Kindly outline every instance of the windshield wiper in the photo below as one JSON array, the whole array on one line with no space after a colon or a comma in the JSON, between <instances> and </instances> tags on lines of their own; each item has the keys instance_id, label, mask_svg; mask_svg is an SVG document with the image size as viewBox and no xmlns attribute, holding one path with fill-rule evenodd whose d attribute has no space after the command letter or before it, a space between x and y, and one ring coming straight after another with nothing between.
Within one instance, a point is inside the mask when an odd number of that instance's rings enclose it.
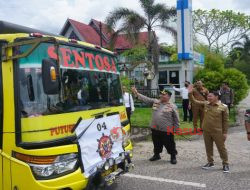
<instances>
[{"instance_id":1,"label":"windshield wiper","mask_svg":"<svg viewBox=\"0 0 250 190\"><path fill-rule=\"evenodd\" d=\"M85 133L92 124L98 117L98 116L103 115L103 114L108 112L111 111L110 109L108 110L94 114L90 115L92 116L96 116L94 118L86 128L77 136L76 135L76 140L75 138L74 142L77 142ZM82 121L82 117L79 117L79 118L76 124L72 129L71 131L72 133L74 132L81 122Z\"/></svg>"},{"instance_id":2,"label":"windshield wiper","mask_svg":"<svg viewBox=\"0 0 250 190\"><path fill-rule=\"evenodd\" d=\"M111 111L111 109L107 109L109 110L106 110L102 112L96 113L91 115L92 117L102 115L106 113Z\"/></svg>"}]
</instances>

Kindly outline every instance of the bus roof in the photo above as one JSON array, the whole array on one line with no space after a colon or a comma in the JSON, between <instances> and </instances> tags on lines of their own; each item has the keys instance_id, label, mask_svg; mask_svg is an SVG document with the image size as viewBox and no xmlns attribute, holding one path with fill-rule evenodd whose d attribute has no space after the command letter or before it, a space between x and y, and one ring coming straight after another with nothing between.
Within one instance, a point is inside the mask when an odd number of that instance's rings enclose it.
<instances>
[{"instance_id":1,"label":"bus roof","mask_svg":"<svg viewBox=\"0 0 250 190\"><path fill-rule=\"evenodd\" d=\"M69 42L72 40L62 36L61 36L47 32L31 28L15 24L0 20L0 39L5 39L8 41L12 41L17 38L26 37L30 37L30 34L33 33L38 33L42 35L44 37L53 37L60 41ZM74 40L77 44L88 47L101 50L105 52L110 54L114 54L113 52L95 45L86 42L78 41Z\"/></svg>"}]
</instances>

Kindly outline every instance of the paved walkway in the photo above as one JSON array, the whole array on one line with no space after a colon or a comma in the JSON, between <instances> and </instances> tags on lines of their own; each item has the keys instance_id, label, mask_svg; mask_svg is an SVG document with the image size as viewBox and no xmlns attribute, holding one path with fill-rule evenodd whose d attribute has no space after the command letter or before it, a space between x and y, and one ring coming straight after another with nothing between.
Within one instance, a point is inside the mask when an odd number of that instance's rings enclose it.
<instances>
[{"instance_id":1,"label":"paved walkway","mask_svg":"<svg viewBox=\"0 0 250 190\"><path fill-rule=\"evenodd\" d=\"M241 126L244 125L244 117L245 111L246 109L250 109L250 91L248 95L244 100L243 100L240 102L236 109L237 109L237 113L236 124L237 126Z\"/></svg>"},{"instance_id":2,"label":"paved walkway","mask_svg":"<svg viewBox=\"0 0 250 190\"><path fill-rule=\"evenodd\" d=\"M226 146L228 150L231 173L225 175L222 171L222 167L221 160L218 154L216 147L214 147L215 168L211 170L207 171L202 170L200 167L206 163L206 157L205 148L202 136L195 140L191 141L176 141L178 153L177 159L178 161L177 165L171 165L169 162L169 156L165 151L161 154L162 158L161 160L153 163L148 161L148 160L152 155L153 146L151 141L143 141L135 144L133 161L135 165L135 170L121 178L120 182L117 183L117 187L111 189L120 190L150 190L154 189L161 190L169 189L176 190L176 189L181 190L205 189L214 190L250 190L250 143L247 139L246 133L243 124L239 122L240 126L236 127L230 128L228 138L226 142ZM238 110L240 114L238 118L239 121L244 121L244 113L246 108L250 107L250 95L238 105Z\"/></svg>"}]
</instances>

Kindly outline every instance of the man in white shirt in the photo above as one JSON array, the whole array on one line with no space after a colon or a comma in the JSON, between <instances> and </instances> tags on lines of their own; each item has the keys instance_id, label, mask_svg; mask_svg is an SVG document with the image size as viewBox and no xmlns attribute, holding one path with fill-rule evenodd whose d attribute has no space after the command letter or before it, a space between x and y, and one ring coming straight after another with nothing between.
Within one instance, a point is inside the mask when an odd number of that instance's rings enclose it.
<instances>
[{"instance_id":1,"label":"man in white shirt","mask_svg":"<svg viewBox=\"0 0 250 190\"><path fill-rule=\"evenodd\" d=\"M130 94L125 86L122 87L123 91L123 96L124 104L126 108L127 116L129 120L130 123L130 117L132 113L132 111L133 113L135 109L134 104L133 98L131 94Z\"/></svg>"},{"instance_id":2,"label":"man in white shirt","mask_svg":"<svg viewBox=\"0 0 250 190\"><path fill-rule=\"evenodd\" d=\"M189 111L189 122L193 121L192 120L192 115L191 104L189 103L188 92L188 87L190 83L186 81L184 86L186 87L178 88L177 89L174 85L173 88L174 90L180 92L182 97L182 101L183 113L184 113L183 116L183 121L187 121L187 114Z\"/></svg>"}]
</instances>

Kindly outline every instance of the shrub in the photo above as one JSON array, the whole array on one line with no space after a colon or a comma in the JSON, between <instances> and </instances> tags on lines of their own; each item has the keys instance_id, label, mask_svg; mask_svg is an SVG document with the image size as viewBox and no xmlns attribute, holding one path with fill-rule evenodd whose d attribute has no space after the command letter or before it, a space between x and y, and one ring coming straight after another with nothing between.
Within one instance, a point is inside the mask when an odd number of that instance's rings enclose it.
<instances>
[{"instance_id":1,"label":"shrub","mask_svg":"<svg viewBox=\"0 0 250 190\"><path fill-rule=\"evenodd\" d=\"M234 102L236 104L246 96L248 91L248 88L246 76L243 73L236 69L224 69L221 71L214 71L207 69L202 69L197 72L197 73L195 77L196 80L202 80L206 88L211 91L214 90L219 90L220 87L223 82L228 82L230 87L234 90L235 94Z\"/></svg>"},{"instance_id":2,"label":"shrub","mask_svg":"<svg viewBox=\"0 0 250 190\"><path fill-rule=\"evenodd\" d=\"M204 69L200 69L196 72L195 79L196 80L202 80L206 88L211 91L212 90L219 90L220 87L223 82L228 82L230 87L234 90L235 94L235 98L234 99L236 105L239 101L240 101L247 95L248 89L246 75L240 71L236 69L225 69L225 65L226 59L223 55L218 52L211 50L205 45L200 45L196 46L196 51L203 53L205 56L205 65ZM242 68L240 68L246 72L250 71L246 69L246 67ZM240 64L237 65L241 66Z\"/></svg>"},{"instance_id":3,"label":"shrub","mask_svg":"<svg viewBox=\"0 0 250 190\"><path fill-rule=\"evenodd\" d=\"M126 87L129 92L131 91L131 86L133 85L133 81L131 80L126 76L121 76L121 85Z\"/></svg>"},{"instance_id":4,"label":"shrub","mask_svg":"<svg viewBox=\"0 0 250 190\"><path fill-rule=\"evenodd\" d=\"M243 60L241 61L238 60L234 62L234 67L245 74L248 81L249 86L250 84L250 62L247 62Z\"/></svg>"},{"instance_id":5,"label":"shrub","mask_svg":"<svg viewBox=\"0 0 250 190\"><path fill-rule=\"evenodd\" d=\"M223 73L221 72L212 71L207 69L202 69L198 71L195 77L195 81L198 80L202 80L206 88L210 91L219 89L221 84L223 80Z\"/></svg>"},{"instance_id":6,"label":"shrub","mask_svg":"<svg viewBox=\"0 0 250 190\"><path fill-rule=\"evenodd\" d=\"M224 67L224 62L225 64L223 57L219 54L217 54L210 52L206 54L205 61L205 68L210 70L213 71L223 71Z\"/></svg>"},{"instance_id":7,"label":"shrub","mask_svg":"<svg viewBox=\"0 0 250 190\"><path fill-rule=\"evenodd\" d=\"M234 90L235 94L235 103L237 103L245 97L246 97L248 91L248 87L247 80L245 74L244 74L240 71L236 69L232 68L230 69L225 69L223 73L223 81L228 82L230 87Z\"/></svg>"}]
</instances>

